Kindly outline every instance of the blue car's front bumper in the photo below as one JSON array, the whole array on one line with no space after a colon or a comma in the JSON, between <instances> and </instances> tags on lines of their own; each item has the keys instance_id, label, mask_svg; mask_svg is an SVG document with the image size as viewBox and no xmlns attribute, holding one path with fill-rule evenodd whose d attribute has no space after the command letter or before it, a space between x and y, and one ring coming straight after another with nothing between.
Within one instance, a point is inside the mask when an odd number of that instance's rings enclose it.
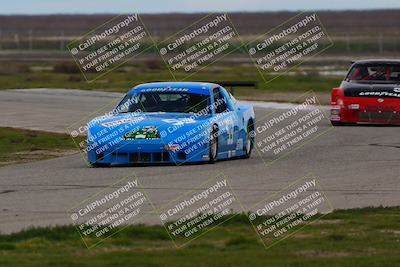
<instances>
[{"instance_id":1,"label":"blue car's front bumper","mask_svg":"<svg viewBox=\"0 0 400 267\"><path fill-rule=\"evenodd\" d=\"M146 140L146 141L137 142L133 141L122 141L117 145L101 151L93 149L87 153L89 163L94 164L116 164L114 165L125 164L166 163L172 163L181 164L187 162L200 162L209 160L209 147L206 145L199 147L189 153L185 153L185 151L172 151L166 150L164 145L157 141Z\"/></svg>"}]
</instances>

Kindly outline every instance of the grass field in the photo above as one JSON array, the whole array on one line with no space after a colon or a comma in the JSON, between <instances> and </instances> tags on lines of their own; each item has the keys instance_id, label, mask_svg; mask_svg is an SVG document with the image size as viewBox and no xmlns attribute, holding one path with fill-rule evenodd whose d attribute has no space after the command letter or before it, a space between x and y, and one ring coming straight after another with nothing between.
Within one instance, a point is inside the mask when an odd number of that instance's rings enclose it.
<instances>
[{"instance_id":1,"label":"grass field","mask_svg":"<svg viewBox=\"0 0 400 267\"><path fill-rule=\"evenodd\" d=\"M0 166L15 163L19 163L49 158L64 155L67 153L75 152L76 147L71 137L65 134L51 133L39 131L24 130L12 128L0 127Z\"/></svg>"},{"instance_id":2,"label":"grass field","mask_svg":"<svg viewBox=\"0 0 400 267\"><path fill-rule=\"evenodd\" d=\"M53 65L49 64L27 64L5 63L0 63L0 89L31 88L64 88L121 92L126 92L135 85L145 82L156 81L174 81L173 77L162 63L156 62L149 62L139 65L128 65L112 71L96 80L94 82L88 83L78 69L73 63L61 63ZM330 76L320 75L319 73L325 70L321 67L316 67L312 69L297 69L291 70L289 75L284 75L267 84L254 66L245 64L235 66L223 65L211 66L186 79L185 73L176 73L176 80L203 81L252 81L257 82L257 88L238 88L235 92L238 96L243 97L262 96L263 94L277 92L281 93L290 92L302 92L312 90L316 92L329 93L332 87L338 86L343 77L339 76ZM276 77L271 73L264 76L267 80ZM89 79L95 78L95 74L88 74Z\"/></svg>"},{"instance_id":3,"label":"grass field","mask_svg":"<svg viewBox=\"0 0 400 267\"><path fill-rule=\"evenodd\" d=\"M130 226L89 251L84 245L73 226L33 229L9 235L0 235L0 266L175 266L284 266L288 267L315 266L349 266L354 267L363 266L397 266L400 261L400 207L391 208L365 208L334 212L313 223L294 235L267 250L263 247L244 214L237 216L181 249L176 249L162 226Z\"/></svg>"}]
</instances>

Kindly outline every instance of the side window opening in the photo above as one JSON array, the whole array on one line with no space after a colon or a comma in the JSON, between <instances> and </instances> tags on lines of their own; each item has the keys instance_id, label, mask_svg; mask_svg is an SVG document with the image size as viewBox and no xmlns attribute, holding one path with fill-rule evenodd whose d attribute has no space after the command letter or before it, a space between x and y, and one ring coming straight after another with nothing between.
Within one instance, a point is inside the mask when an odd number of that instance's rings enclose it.
<instances>
[{"instance_id":1,"label":"side window opening","mask_svg":"<svg viewBox=\"0 0 400 267\"><path fill-rule=\"evenodd\" d=\"M214 102L215 112L217 113L221 113L229 111L229 106L228 108L227 100L221 91L221 89L219 88L214 88L213 91Z\"/></svg>"}]
</instances>

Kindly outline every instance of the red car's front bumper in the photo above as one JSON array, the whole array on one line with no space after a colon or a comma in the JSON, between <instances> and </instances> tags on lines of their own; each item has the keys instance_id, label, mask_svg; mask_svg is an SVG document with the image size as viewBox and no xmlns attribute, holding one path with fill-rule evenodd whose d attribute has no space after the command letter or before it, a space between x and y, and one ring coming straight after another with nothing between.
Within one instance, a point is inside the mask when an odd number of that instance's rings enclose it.
<instances>
[{"instance_id":1,"label":"red car's front bumper","mask_svg":"<svg viewBox=\"0 0 400 267\"><path fill-rule=\"evenodd\" d=\"M341 103L332 103L330 118L332 122L351 123L364 123L385 124L389 124L393 125L400 124L400 99L387 98L357 97L343 97Z\"/></svg>"}]
</instances>

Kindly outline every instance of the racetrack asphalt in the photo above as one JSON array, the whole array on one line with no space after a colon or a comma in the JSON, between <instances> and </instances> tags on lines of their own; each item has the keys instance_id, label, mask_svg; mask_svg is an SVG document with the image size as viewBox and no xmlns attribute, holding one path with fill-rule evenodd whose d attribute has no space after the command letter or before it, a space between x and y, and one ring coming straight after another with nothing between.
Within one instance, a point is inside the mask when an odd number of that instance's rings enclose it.
<instances>
[{"instance_id":1,"label":"racetrack asphalt","mask_svg":"<svg viewBox=\"0 0 400 267\"><path fill-rule=\"evenodd\" d=\"M156 207L160 207L192 189L199 187L203 182L222 173L226 176L246 210L250 209L254 204L279 191L289 183L311 173L317 177L327 197L335 209L339 209L372 206L400 206L400 144L398 127L364 126L351 126L347 127L336 127L272 164L266 165L259 153L254 153L250 159L240 159L209 164L174 166L156 166L96 168L89 168L79 153L69 156L29 163L0 167L0 232L7 233L16 231L32 226L44 226L71 223L67 210L81 201L109 186L121 178L136 176ZM122 94L60 89L25 89L0 91L0 126L14 127L57 132L66 132L68 126L79 120L94 117L93 111L104 112L99 107L108 105L104 110L109 109L120 98ZM271 112L290 108L292 104L264 103L254 103L257 117L261 117ZM157 224L161 221L155 212L146 217L145 223ZM327 121L320 127L328 129L330 125Z\"/></svg>"}]
</instances>

